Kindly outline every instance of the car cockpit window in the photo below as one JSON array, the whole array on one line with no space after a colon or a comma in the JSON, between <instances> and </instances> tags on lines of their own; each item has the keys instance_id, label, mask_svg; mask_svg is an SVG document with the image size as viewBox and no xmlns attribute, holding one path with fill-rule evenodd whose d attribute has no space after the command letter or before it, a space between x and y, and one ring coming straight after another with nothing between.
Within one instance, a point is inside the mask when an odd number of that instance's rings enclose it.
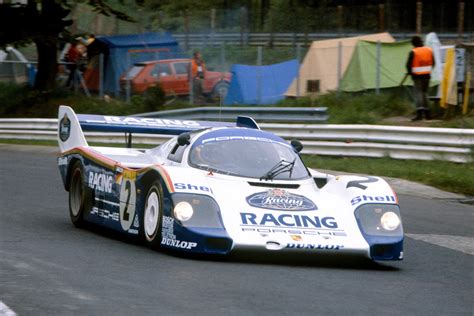
<instances>
[{"instance_id":1,"label":"car cockpit window","mask_svg":"<svg viewBox=\"0 0 474 316\"><path fill-rule=\"evenodd\" d=\"M280 171L272 177L272 179L291 180L305 178L309 176L308 172L299 156L290 145L284 143L271 140L265 140L255 137L247 137L247 139L237 137L233 137L226 140L218 137L209 141L196 142L191 148L188 161L190 166L223 174L255 178L261 178L266 176L273 168L285 168L285 170ZM284 164L281 167L277 164Z\"/></svg>"}]
</instances>

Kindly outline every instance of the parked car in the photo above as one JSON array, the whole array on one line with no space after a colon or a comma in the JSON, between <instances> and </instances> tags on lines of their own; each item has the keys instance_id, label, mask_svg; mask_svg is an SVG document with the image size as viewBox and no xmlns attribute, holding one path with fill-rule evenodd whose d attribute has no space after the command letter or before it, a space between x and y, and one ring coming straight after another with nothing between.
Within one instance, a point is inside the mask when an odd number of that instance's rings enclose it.
<instances>
[{"instance_id":1,"label":"parked car","mask_svg":"<svg viewBox=\"0 0 474 316\"><path fill-rule=\"evenodd\" d=\"M188 72L191 59L170 59L166 60L162 60L143 62L137 63L122 76L121 81L122 86L126 87L126 81L130 80L130 87L133 93L144 93L148 88L159 86L163 89L166 95L188 95L190 91L189 79ZM225 72L210 71L206 70L204 74L203 92L215 98L221 95L226 96L231 78L231 73Z\"/></svg>"}]
</instances>

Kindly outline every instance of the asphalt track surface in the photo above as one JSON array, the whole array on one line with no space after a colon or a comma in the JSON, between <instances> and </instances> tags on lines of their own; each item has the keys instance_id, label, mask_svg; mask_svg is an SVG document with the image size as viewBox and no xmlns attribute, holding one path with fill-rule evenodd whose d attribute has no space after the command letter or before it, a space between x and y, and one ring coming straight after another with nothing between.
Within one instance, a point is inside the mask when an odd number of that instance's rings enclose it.
<instances>
[{"instance_id":1,"label":"asphalt track surface","mask_svg":"<svg viewBox=\"0 0 474 316\"><path fill-rule=\"evenodd\" d=\"M63 190L54 154L3 149L0 154L0 300L18 315L142 315L146 314L177 315L266 315L270 314L313 315L319 314L356 315L388 314L393 315L470 315L474 313L473 300L474 255L462 250L455 250L458 243L471 242L474 236L473 221L474 207L453 201L423 198L407 195L399 195L405 231L409 237L405 238L405 260L399 262L379 263L350 260L295 259L250 256L227 259L197 258L191 259L151 250L138 243L92 229L77 229L70 223L67 205L67 193ZM420 240L419 236L451 236L446 246Z\"/></svg>"}]
</instances>

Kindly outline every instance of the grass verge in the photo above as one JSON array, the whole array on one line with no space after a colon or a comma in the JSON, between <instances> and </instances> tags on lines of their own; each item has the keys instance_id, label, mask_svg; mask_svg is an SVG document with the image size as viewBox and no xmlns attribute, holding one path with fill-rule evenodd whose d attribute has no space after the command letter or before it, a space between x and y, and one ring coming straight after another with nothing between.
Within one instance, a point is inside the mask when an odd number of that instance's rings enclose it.
<instances>
[{"instance_id":1,"label":"grass verge","mask_svg":"<svg viewBox=\"0 0 474 316\"><path fill-rule=\"evenodd\" d=\"M388 158L329 157L325 156L315 156L303 155L303 159L307 166L316 169L325 169L356 173L399 178L417 182L432 186L446 191L474 196L474 163L464 164L442 161L428 161L400 160Z\"/></svg>"},{"instance_id":2,"label":"grass verge","mask_svg":"<svg viewBox=\"0 0 474 316\"><path fill-rule=\"evenodd\" d=\"M371 124L434 127L474 128L474 112L471 105L470 115L460 116L460 107L451 109L450 119L443 119L443 112L433 110L433 116L437 116L439 120L410 122L414 108L412 103L406 96L403 89L394 89L385 91L379 95L371 92L365 93L343 93L339 95L334 92L313 98L309 97L282 100L275 106L282 107L327 107L329 115L328 124ZM184 96L174 99L157 93L132 96L130 104L114 98L101 99L97 97L87 97L80 93L76 93L60 87L50 92L42 92L33 90L27 87L10 84L0 83L0 118L53 118L57 116L58 106L62 104L72 106L77 113L86 114L121 115L130 115L147 112L185 108L190 108L189 101ZM205 106L215 106L219 105L210 103ZM401 118L401 120L389 120L392 118Z\"/></svg>"}]
</instances>

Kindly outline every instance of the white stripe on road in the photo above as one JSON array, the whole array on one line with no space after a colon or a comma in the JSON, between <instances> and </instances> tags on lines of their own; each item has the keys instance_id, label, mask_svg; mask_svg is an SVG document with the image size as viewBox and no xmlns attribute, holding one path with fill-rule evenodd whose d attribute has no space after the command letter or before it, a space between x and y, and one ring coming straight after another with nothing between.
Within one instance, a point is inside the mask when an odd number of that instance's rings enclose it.
<instances>
[{"instance_id":1,"label":"white stripe on road","mask_svg":"<svg viewBox=\"0 0 474 316\"><path fill-rule=\"evenodd\" d=\"M18 315L5 304L1 301L0 302L0 316L15 316Z\"/></svg>"},{"instance_id":2,"label":"white stripe on road","mask_svg":"<svg viewBox=\"0 0 474 316\"><path fill-rule=\"evenodd\" d=\"M418 240L444 247L472 255L474 255L474 238L472 237L455 236L449 235L424 234L423 234L404 234L408 237Z\"/></svg>"}]
</instances>

